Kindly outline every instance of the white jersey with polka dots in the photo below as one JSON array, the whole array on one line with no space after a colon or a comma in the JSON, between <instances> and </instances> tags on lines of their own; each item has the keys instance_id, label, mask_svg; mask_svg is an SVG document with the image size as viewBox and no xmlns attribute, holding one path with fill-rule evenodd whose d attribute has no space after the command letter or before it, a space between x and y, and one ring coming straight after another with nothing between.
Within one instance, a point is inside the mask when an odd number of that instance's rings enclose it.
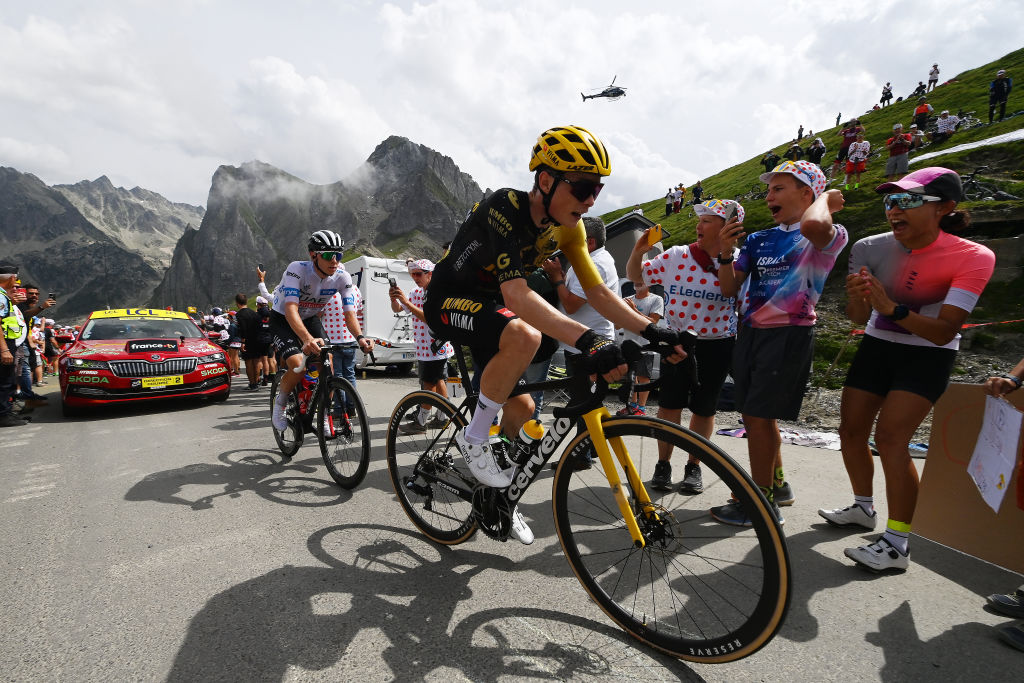
<instances>
[{"instance_id":1,"label":"white jersey with polka dots","mask_svg":"<svg viewBox=\"0 0 1024 683\"><path fill-rule=\"evenodd\" d=\"M718 276L714 273L705 271L693 257L687 244L670 248L658 256L643 263L643 278L648 285L661 284L665 290L665 320L670 328L676 330L691 330L701 338L712 339L726 338L736 335L737 321L735 310L735 298L722 296ZM715 267L719 265L715 258Z\"/></svg>"},{"instance_id":2,"label":"white jersey with polka dots","mask_svg":"<svg viewBox=\"0 0 1024 683\"><path fill-rule=\"evenodd\" d=\"M426 323L412 315L413 329L417 360L425 361L447 359L455 354L450 343L446 342L437 354L431 353L431 345L434 339L429 332ZM420 286L411 291L408 297L410 304L422 309L424 302L424 291Z\"/></svg>"},{"instance_id":3,"label":"white jersey with polka dots","mask_svg":"<svg viewBox=\"0 0 1024 683\"><path fill-rule=\"evenodd\" d=\"M324 308L322 320L324 329L330 342L334 344L342 344L355 343L356 339L348 329L343 313L343 303L341 293L337 292ZM354 297L354 305L361 330L364 323L364 306L360 291L353 287L348 290Z\"/></svg>"}]
</instances>

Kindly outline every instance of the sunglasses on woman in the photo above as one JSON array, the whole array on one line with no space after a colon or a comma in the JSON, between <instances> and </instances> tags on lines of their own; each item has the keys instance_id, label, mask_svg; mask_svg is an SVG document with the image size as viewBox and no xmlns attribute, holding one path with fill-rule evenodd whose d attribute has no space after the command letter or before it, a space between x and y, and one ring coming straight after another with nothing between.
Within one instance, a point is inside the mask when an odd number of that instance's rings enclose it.
<instances>
[{"instance_id":1,"label":"sunglasses on woman","mask_svg":"<svg viewBox=\"0 0 1024 683\"><path fill-rule=\"evenodd\" d=\"M603 187L603 183L589 180L579 180L571 181L561 175L556 175L556 181L564 182L570 186L570 192L578 201L586 201L592 197L596 200Z\"/></svg>"},{"instance_id":2,"label":"sunglasses on woman","mask_svg":"<svg viewBox=\"0 0 1024 683\"><path fill-rule=\"evenodd\" d=\"M893 193L885 196L883 202L885 209L888 210L898 207L903 210L920 207L927 202L933 202L944 201L940 197L910 193Z\"/></svg>"},{"instance_id":3,"label":"sunglasses on woman","mask_svg":"<svg viewBox=\"0 0 1024 683\"><path fill-rule=\"evenodd\" d=\"M331 261L340 261L342 257L342 252L334 251L326 251L324 252L316 252L318 256L326 260Z\"/></svg>"}]
</instances>

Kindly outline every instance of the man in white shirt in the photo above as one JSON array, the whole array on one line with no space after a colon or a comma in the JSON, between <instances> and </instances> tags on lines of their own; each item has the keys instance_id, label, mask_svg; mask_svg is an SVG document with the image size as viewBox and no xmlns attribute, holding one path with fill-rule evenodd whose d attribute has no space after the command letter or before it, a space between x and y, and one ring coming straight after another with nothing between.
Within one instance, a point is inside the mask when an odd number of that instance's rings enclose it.
<instances>
[{"instance_id":1,"label":"man in white shirt","mask_svg":"<svg viewBox=\"0 0 1024 683\"><path fill-rule=\"evenodd\" d=\"M563 273L561 263L554 259L550 259L543 264L544 270L559 296L560 307L568 317L594 330L597 334L609 338L614 338L614 324L588 304L584 291L572 267L567 273ZM601 219L596 217L583 217L590 256L604 283L617 296L620 292L614 259L605 247L606 235L605 225ZM568 356L580 354L577 348L562 343L561 347Z\"/></svg>"},{"instance_id":2,"label":"man in white shirt","mask_svg":"<svg viewBox=\"0 0 1024 683\"><path fill-rule=\"evenodd\" d=\"M661 325L661 321L664 317L665 303L663 297L651 293L648 284L642 281L634 282L635 294L625 298L625 302L634 310L643 315L656 325ZM653 375L653 370L655 354L651 352L643 352L641 361L638 365L636 371L636 383L641 384L647 383ZM618 411L618 415L646 415L646 402L649 392L635 392L635 402L628 403L626 407ZM637 334L624 330L624 339L633 341L641 346L647 345L647 341Z\"/></svg>"},{"instance_id":3,"label":"man in white shirt","mask_svg":"<svg viewBox=\"0 0 1024 683\"><path fill-rule=\"evenodd\" d=\"M931 142L937 144L943 142L951 138L957 126L960 122L960 118L954 115L950 115L948 110L943 110L936 122L937 127L937 131L930 135Z\"/></svg>"}]
</instances>

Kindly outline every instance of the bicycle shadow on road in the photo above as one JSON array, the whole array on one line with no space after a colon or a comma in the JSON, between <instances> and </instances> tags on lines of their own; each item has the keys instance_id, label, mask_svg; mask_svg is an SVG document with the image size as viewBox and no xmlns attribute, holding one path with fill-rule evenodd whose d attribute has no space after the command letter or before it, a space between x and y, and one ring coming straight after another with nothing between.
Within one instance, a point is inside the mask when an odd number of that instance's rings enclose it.
<instances>
[{"instance_id":1,"label":"bicycle shadow on road","mask_svg":"<svg viewBox=\"0 0 1024 683\"><path fill-rule=\"evenodd\" d=\"M222 464L203 462L149 474L132 486L125 495L125 500L132 502L148 501L182 505L199 511L212 508L215 499L223 497L236 498L247 492L252 492L268 500L286 505L304 507L323 507L341 504L352 498L352 492L341 488L328 477L297 476L323 472L322 463L318 452L315 460L283 461L275 458L270 451L254 449L237 449L223 452L217 457ZM192 499L184 495L185 488L193 486L219 489Z\"/></svg>"},{"instance_id":2,"label":"bicycle shadow on road","mask_svg":"<svg viewBox=\"0 0 1024 683\"><path fill-rule=\"evenodd\" d=\"M382 525L335 525L314 533L308 540L309 551L321 564L305 567L285 566L234 586L213 597L192 620L168 676L167 681L222 680L280 681L300 670L321 671L342 664L347 671L345 678L384 677L400 680L422 680L430 676L487 681L512 676L562 679L614 675L657 679L702 680L682 663L636 645L632 638L610 625L553 609L492 606L494 596L475 594L470 582L487 569L509 574L511 582L517 582L517 564L497 554L432 544L417 533ZM453 615L466 612L465 601L472 599L482 608L453 624Z\"/></svg>"}]
</instances>

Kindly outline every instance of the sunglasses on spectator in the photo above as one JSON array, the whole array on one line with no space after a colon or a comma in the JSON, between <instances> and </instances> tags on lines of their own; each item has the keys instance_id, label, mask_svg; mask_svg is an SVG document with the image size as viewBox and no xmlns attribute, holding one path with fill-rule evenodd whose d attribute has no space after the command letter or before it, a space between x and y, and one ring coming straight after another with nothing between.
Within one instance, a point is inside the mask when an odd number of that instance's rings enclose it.
<instances>
[{"instance_id":1,"label":"sunglasses on spectator","mask_svg":"<svg viewBox=\"0 0 1024 683\"><path fill-rule=\"evenodd\" d=\"M561 175L555 175L556 181L564 182L569 185L571 195L580 201L586 201L592 197L596 200L601 191L604 186L603 183L589 180L579 180L571 181Z\"/></svg>"},{"instance_id":2,"label":"sunglasses on spectator","mask_svg":"<svg viewBox=\"0 0 1024 683\"><path fill-rule=\"evenodd\" d=\"M909 193L893 193L885 196L883 202L885 209L888 210L898 207L903 210L920 207L927 202L936 202L943 201L941 197Z\"/></svg>"},{"instance_id":3,"label":"sunglasses on spectator","mask_svg":"<svg viewBox=\"0 0 1024 683\"><path fill-rule=\"evenodd\" d=\"M325 251L323 252L316 252L317 255L326 260L331 261L340 261L342 257L342 252L336 251Z\"/></svg>"}]
</instances>

